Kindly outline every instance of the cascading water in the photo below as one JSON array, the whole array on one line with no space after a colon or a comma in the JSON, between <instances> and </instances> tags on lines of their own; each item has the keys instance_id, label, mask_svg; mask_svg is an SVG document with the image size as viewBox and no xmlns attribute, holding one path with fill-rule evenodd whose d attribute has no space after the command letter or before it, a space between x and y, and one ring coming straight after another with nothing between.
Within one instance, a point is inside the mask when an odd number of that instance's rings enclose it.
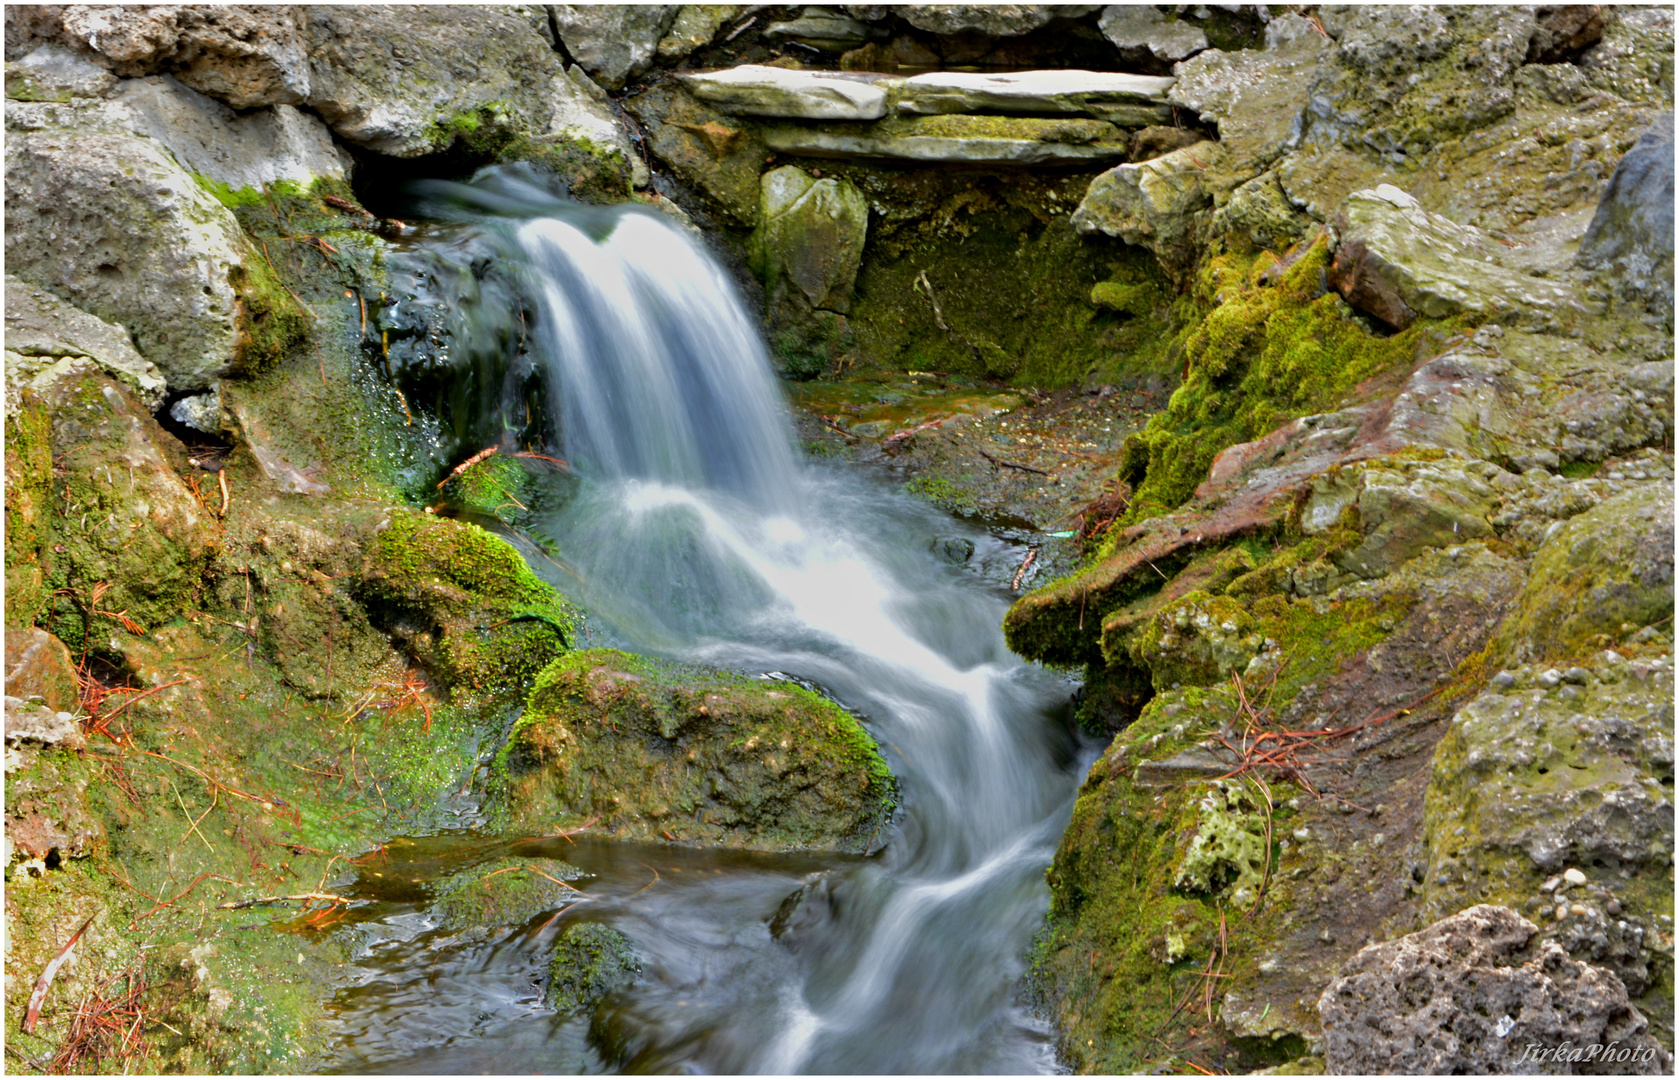
<instances>
[{"instance_id":1,"label":"cascading water","mask_svg":"<svg viewBox=\"0 0 1679 1080\"><path fill-rule=\"evenodd\" d=\"M550 575L629 649L811 682L862 716L883 745L902 788L904 812L876 855L866 859L635 852L595 843L553 852L597 874L588 917L613 923L635 942L645 965L640 981L608 1001L592 1032L606 1059L580 1050L581 1036L555 1022L541 1026L532 994L498 957L516 946L439 942L393 949L402 959L370 967L339 1021L347 1068L424 1071L632 1069L728 1072L1034 1072L1054 1067L1045 1032L1013 1003L1013 987L1048 896L1041 879L1066 820L1080 771L1071 738L1052 715L1066 684L1008 654L998 628L1007 600L1004 591L933 556L933 540L959 533L996 552L998 541L863 476L798 461L782 398L754 326L725 275L690 238L654 214L567 207L507 183L454 194L489 212L533 304L532 350L547 375L558 444L583 481L560 510L539 523L575 574ZM401 987L402 973L435 957L453 950L452 979L483 984L484 1017L416 1043L391 1029L397 999L424 1010L425 992ZM662 865L658 887L636 891Z\"/></svg>"}]
</instances>

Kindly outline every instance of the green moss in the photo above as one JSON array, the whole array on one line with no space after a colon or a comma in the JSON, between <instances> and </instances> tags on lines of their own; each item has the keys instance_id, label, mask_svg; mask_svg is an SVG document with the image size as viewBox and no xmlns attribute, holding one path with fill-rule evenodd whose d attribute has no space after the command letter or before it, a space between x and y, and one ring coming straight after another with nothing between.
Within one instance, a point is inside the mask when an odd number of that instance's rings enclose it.
<instances>
[{"instance_id":1,"label":"green moss","mask_svg":"<svg viewBox=\"0 0 1679 1080\"><path fill-rule=\"evenodd\" d=\"M249 375L275 366L308 337L311 316L281 281L266 257L254 246L248 245L244 262L229 276L238 297L239 334L235 367L235 374Z\"/></svg>"},{"instance_id":2,"label":"green moss","mask_svg":"<svg viewBox=\"0 0 1679 1080\"><path fill-rule=\"evenodd\" d=\"M1330 252L1327 239L1321 236L1270 285L1253 282L1256 256L1228 255L1212 258L1201 271L1188 301L1207 312L1181 336L1186 378L1164 411L1128 441L1121 473L1137 487L1123 525L1172 510L1187 500L1204 479L1215 455L1231 445L1252 440L1299 416L1336 407L1364 380L1412 362L1417 343L1431 327L1421 322L1402 333L1385 338L1369 330L1337 294L1323 290Z\"/></svg>"},{"instance_id":3,"label":"green moss","mask_svg":"<svg viewBox=\"0 0 1679 1080\"><path fill-rule=\"evenodd\" d=\"M1247 786L1235 781L1212 781L1197 805L1197 831L1173 877L1174 887L1199 894L1228 892L1231 904L1240 909L1251 908L1257 900L1267 875L1270 855L1265 814L1254 804L1256 797ZM1189 951L1180 945L1176 951L1180 958Z\"/></svg>"},{"instance_id":4,"label":"green moss","mask_svg":"<svg viewBox=\"0 0 1679 1080\"><path fill-rule=\"evenodd\" d=\"M936 504L957 513L972 512L976 506L970 495L945 477L917 476L902 487L905 492Z\"/></svg>"},{"instance_id":5,"label":"green moss","mask_svg":"<svg viewBox=\"0 0 1679 1080\"><path fill-rule=\"evenodd\" d=\"M5 583L6 587L5 624L8 628L32 626L49 599L46 583L51 572L52 481L51 416L46 407L31 394L24 393L17 413L5 419Z\"/></svg>"},{"instance_id":6,"label":"green moss","mask_svg":"<svg viewBox=\"0 0 1679 1080\"><path fill-rule=\"evenodd\" d=\"M582 871L558 860L542 858L529 859L505 858L492 861L451 876L435 888L438 908L452 927L517 926L540 914L555 910L578 898L579 894L564 882L583 876Z\"/></svg>"},{"instance_id":7,"label":"green moss","mask_svg":"<svg viewBox=\"0 0 1679 1080\"><path fill-rule=\"evenodd\" d=\"M865 851L893 812L897 789L876 744L854 716L803 687L595 649L563 656L543 670L528 698L526 710L497 759L495 803L503 831L529 834L593 818L602 829L627 838L675 840L781 850L804 848Z\"/></svg>"},{"instance_id":8,"label":"green moss","mask_svg":"<svg viewBox=\"0 0 1679 1080\"><path fill-rule=\"evenodd\" d=\"M615 989L634 982L643 969L630 940L618 930L598 923L583 923L567 929L556 942L549 967L550 981L546 998L556 1010L565 1011L593 1008Z\"/></svg>"}]
</instances>

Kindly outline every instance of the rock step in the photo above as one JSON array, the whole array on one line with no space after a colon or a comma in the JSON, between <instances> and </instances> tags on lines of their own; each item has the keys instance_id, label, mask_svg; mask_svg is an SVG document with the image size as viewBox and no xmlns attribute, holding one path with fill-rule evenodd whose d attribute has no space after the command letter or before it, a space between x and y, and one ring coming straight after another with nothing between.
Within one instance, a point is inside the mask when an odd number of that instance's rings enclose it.
<instances>
[{"instance_id":1,"label":"rock step","mask_svg":"<svg viewBox=\"0 0 1679 1080\"><path fill-rule=\"evenodd\" d=\"M1036 165L1122 160L1129 154L1129 140L1126 131L1108 122L1082 118L1053 119L1020 117L944 115L883 120L868 125L834 124L815 126L784 124L769 126L761 133L766 146L777 152L824 158L867 158L946 163Z\"/></svg>"},{"instance_id":2,"label":"rock step","mask_svg":"<svg viewBox=\"0 0 1679 1080\"><path fill-rule=\"evenodd\" d=\"M877 121L894 112L907 115L988 112L1084 116L1133 127L1171 121L1166 96L1174 78L1076 70L997 73L936 72L908 77L858 72L804 71L747 64L736 68L680 74L679 78L693 95L729 114L824 121Z\"/></svg>"}]
</instances>

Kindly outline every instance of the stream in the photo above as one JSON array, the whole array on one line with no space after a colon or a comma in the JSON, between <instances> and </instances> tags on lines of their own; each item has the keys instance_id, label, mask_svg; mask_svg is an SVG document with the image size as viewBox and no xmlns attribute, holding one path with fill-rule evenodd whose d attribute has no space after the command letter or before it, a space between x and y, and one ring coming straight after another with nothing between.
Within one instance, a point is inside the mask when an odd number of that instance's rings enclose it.
<instances>
[{"instance_id":1,"label":"stream","mask_svg":"<svg viewBox=\"0 0 1679 1080\"><path fill-rule=\"evenodd\" d=\"M759 331L726 273L680 229L653 212L580 207L505 177L492 184L432 186L433 212L468 220L514 266L533 312L530 351L557 411L548 443L578 474L532 530L552 540L558 559L530 558L533 568L588 611L601 644L803 682L856 712L880 742L902 790L899 816L868 857L712 851L584 839L521 845L519 853L562 858L591 876L578 883L594 900L521 927L445 928L429 909L425 881L487 857L485 842L468 831L391 844L378 875L364 869L358 894L372 900L349 931L354 959L330 1014L334 1071L403 1073L664 1071L742 1073L1053 1072L1052 1033L1017 1002L1017 983L1049 896L1043 880L1091 753L1068 733L1066 678L1020 661L1005 648L999 626L1012 595L996 581L1021 552L981 523L955 519L858 468L801 459ZM591 1018L556 1013L541 1000L550 943L576 919L608 922L635 942L644 971ZM973 559L955 566L934 551L951 537L973 543Z\"/></svg>"}]
</instances>

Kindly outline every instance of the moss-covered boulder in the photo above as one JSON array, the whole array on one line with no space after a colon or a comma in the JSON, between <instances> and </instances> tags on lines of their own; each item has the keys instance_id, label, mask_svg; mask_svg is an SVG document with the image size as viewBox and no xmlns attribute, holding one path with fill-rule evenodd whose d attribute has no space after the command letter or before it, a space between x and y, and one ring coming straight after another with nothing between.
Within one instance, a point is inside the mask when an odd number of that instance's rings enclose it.
<instances>
[{"instance_id":1,"label":"moss-covered boulder","mask_svg":"<svg viewBox=\"0 0 1679 1080\"><path fill-rule=\"evenodd\" d=\"M749 262L766 289L766 317L780 352L794 374L809 375L824 369L837 354L838 343L845 335L843 315L851 310L853 289L862 260L869 216L867 204L854 185L843 179L817 178L795 166L784 166L762 176L759 223L748 244Z\"/></svg>"},{"instance_id":2,"label":"moss-covered boulder","mask_svg":"<svg viewBox=\"0 0 1679 1080\"><path fill-rule=\"evenodd\" d=\"M549 966L550 980L546 996L551 1005L562 1012L593 1008L615 989L633 982L643 969L631 942L622 932L599 923L581 923L567 929L556 941Z\"/></svg>"},{"instance_id":3,"label":"moss-covered boulder","mask_svg":"<svg viewBox=\"0 0 1679 1080\"><path fill-rule=\"evenodd\" d=\"M558 909L580 898L579 891L566 883L584 876L582 871L559 860L543 858L502 858L455 874L434 886L437 910L450 925L466 927L517 926L540 914Z\"/></svg>"},{"instance_id":4,"label":"moss-covered boulder","mask_svg":"<svg viewBox=\"0 0 1679 1080\"><path fill-rule=\"evenodd\" d=\"M535 577L513 546L472 524L394 509L369 543L356 591L375 619L417 661L472 703L487 704L516 701L543 666L566 649L576 626L577 612L549 586Z\"/></svg>"},{"instance_id":5,"label":"moss-covered boulder","mask_svg":"<svg viewBox=\"0 0 1679 1080\"><path fill-rule=\"evenodd\" d=\"M1640 485L1560 524L1535 554L1533 569L1516 609L1500 633L1501 644L1518 660L1563 659L1606 646L1626 634L1673 615L1673 494L1668 485Z\"/></svg>"},{"instance_id":6,"label":"moss-covered boulder","mask_svg":"<svg viewBox=\"0 0 1679 1080\"><path fill-rule=\"evenodd\" d=\"M591 650L565 656L544 669L500 761L501 781L494 795L504 832L545 833L592 818L599 829L621 837L772 850L867 851L892 815L896 787L874 741L852 715L800 686L639 658L611 650Z\"/></svg>"}]
</instances>

